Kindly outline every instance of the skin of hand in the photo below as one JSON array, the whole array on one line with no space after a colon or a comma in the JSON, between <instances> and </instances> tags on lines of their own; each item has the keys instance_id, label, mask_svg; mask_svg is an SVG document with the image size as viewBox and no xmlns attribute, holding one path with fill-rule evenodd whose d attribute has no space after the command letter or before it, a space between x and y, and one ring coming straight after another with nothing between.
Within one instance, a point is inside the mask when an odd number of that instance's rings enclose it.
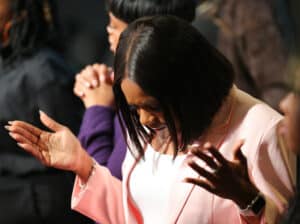
<instances>
[{"instance_id":1,"label":"skin of hand","mask_svg":"<svg viewBox=\"0 0 300 224\"><path fill-rule=\"evenodd\" d=\"M191 183L199 186L214 194L219 196L223 198L230 199L236 203L241 209L246 208L249 203L253 200L259 191L251 182L249 179L247 168L247 162L244 156L241 151L241 147L244 141L242 140L236 144L233 151L234 153L234 157L233 161L229 161L225 159L219 151L213 146L209 143L204 144L203 148L198 147L191 150L191 152L196 158L201 160L205 162L209 169L204 168L199 166L193 159L188 162L189 166L201 176L198 178L185 178L185 182Z\"/></svg>"},{"instance_id":2,"label":"skin of hand","mask_svg":"<svg viewBox=\"0 0 300 224\"><path fill-rule=\"evenodd\" d=\"M93 66L89 65L78 74L76 76L76 81L74 87L74 92L83 102L86 108L96 105L106 106L110 107L114 107L114 97L112 88L113 80L113 75L112 69L104 64L94 64Z\"/></svg>"},{"instance_id":3,"label":"skin of hand","mask_svg":"<svg viewBox=\"0 0 300 224\"><path fill-rule=\"evenodd\" d=\"M75 172L83 181L87 180L93 165L93 161L92 159L81 146L75 135L66 127L56 122L45 114L44 112L40 112L40 118L43 124L54 132L44 131L28 123L21 121L10 121L9 125L5 126L12 138L17 141L18 145L26 151L30 153L46 166Z\"/></svg>"}]
</instances>

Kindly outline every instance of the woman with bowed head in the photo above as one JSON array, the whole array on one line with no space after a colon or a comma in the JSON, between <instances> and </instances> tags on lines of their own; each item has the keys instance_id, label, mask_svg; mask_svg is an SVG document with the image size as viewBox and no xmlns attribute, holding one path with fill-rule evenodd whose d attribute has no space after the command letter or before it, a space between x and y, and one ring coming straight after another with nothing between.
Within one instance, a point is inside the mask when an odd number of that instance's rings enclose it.
<instances>
[{"instance_id":1,"label":"woman with bowed head","mask_svg":"<svg viewBox=\"0 0 300 224\"><path fill-rule=\"evenodd\" d=\"M126 143L123 137L119 121L115 109L115 102L112 88L113 76L113 72L111 68L104 64L87 65L80 73L76 75L76 81L74 87L74 92L82 101L86 108L82 121L78 137L82 145L87 151L98 163L107 167L115 177L122 179L121 166L126 154ZM170 14L181 18L187 21L192 22L195 16L196 4L194 0L163 0L105 0L109 17L109 23L107 27L108 37L111 51L115 53L116 47L121 33L127 26L131 22L138 18L145 16Z\"/></svg>"},{"instance_id":2,"label":"woman with bowed head","mask_svg":"<svg viewBox=\"0 0 300 224\"><path fill-rule=\"evenodd\" d=\"M6 126L11 136L22 148L31 153L46 165L61 169L71 170L77 174L73 189L72 208L102 223L146 223L218 223L275 223L285 210L288 199L294 195L292 178L293 172L277 144L276 126L283 117L267 105L245 93L234 86L232 66L198 31L185 21L172 16L153 16L139 19L129 25L121 34L115 57L115 78L113 86L117 109L122 117L121 122L127 142L128 150L122 167L123 182L111 175L108 169L98 164L90 157L67 127L60 124L41 112L41 120L52 132L45 131L22 121L12 121Z\"/></svg>"}]
</instances>

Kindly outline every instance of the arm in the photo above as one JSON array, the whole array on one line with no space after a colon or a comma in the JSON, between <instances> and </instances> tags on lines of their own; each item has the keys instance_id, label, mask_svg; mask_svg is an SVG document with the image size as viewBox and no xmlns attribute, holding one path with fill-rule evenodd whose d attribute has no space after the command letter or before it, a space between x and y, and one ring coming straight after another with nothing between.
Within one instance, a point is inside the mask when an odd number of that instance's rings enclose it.
<instances>
[{"instance_id":1,"label":"arm","mask_svg":"<svg viewBox=\"0 0 300 224\"><path fill-rule=\"evenodd\" d=\"M44 131L25 122L19 121L11 121L6 128L9 132L10 136L17 141L19 146L30 153L45 165L59 169L71 171L77 175L74 188L72 204L73 208L94 219L103 223L111 223L113 224L124 223L124 218L122 202L122 191L121 182L112 176L107 169L94 163L92 159L88 154L81 146L78 140L67 127L61 125L53 120L41 111L40 118L43 124L53 132ZM80 187L80 182L85 183L85 187Z\"/></svg>"},{"instance_id":2,"label":"arm","mask_svg":"<svg viewBox=\"0 0 300 224\"><path fill-rule=\"evenodd\" d=\"M256 185L265 196L266 200L266 205L264 214L264 218L267 223L276 223L281 217L286 210L289 200L294 196L295 176L295 167L296 159L294 155L289 151L284 150L279 146L275 128L271 128L262 139L260 143L260 146L251 162L251 178Z\"/></svg>"},{"instance_id":3,"label":"arm","mask_svg":"<svg viewBox=\"0 0 300 224\"><path fill-rule=\"evenodd\" d=\"M107 167L111 171L112 175L120 179L122 178L121 171L121 167L123 160L125 156L126 149L126 145L121 129L120 124L116 115L113 109L108 107L102 106L92 106L86 110L84 116L78 137L82 145L87 151L90 155L94 157L98 163Z\"/></svg>"},{"instance_id":4,"label":"arm","mask_svg":"<svg viewBox=\"0 0 300 224\"><path fill-rule=\"evenodd\" d=\"M82 145L82 147L86 149L89 154L95 158L98 163L105 166L113 148L113 142L114 126L113 122L115 113L111 108L102 106L93 106L86 109L82 122L79 133L78 138Z\"/></svg>"},{"instance_id":5,"label":"arm","mask_svg":"<svg viewBox=\"0 0 300 224\"><path fill-rule=\"evenodd\" d=\"M124 218L122 202L122 188L121 181L113 177L107 169L98 165L96 165L93 172L88 181L85 185L83 189L81 189L80 184L81 180L78 176L76 177L72 196L72 201L71 205L73 209L89 217L98 222L103 224L107 223L114 224L125 223Z\"/></svg>"},{"instance_id":6,"label":"arm","mask_svg":"<svg viewBox=\"0 0 300 224\"><path fill-rule=\"evenodd\" d=\"M76 82L74 88L74 92L83 102L87 108L85 113L83 119L78 137L82 145L88 152L91 155L102 165L107 167L115 177L121 179L121 165L125 156L126 148L126 144L121 131L120 124L114 110L114 98L112 90L112 69L103 64L100 65L96 64L92 66L88 66L79 73L76 77Z\"/></svg>"}]
</instances>

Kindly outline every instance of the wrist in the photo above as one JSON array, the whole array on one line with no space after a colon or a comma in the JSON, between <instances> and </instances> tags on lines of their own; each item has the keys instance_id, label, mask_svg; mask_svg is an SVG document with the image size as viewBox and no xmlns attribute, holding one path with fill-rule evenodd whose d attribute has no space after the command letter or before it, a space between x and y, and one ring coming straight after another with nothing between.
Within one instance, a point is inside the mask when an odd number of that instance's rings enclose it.
<instances>
[{"instance_id":1,"label":"wrist","mask_svg":"<svg viewBox=\"0 0 300 224\"><path fill-rule=\"evenodd\" d=\"M247 207L251 202L257 195L260 192L255 188L251 188L246 191L242 193L244 194L240 194L241 196L236 200L234 200L235 202L238 206L238 207L242 209Z\"/></svg>"},{"instance_id":2,"label":"wrist","mask_svg":"<svg viewBox=\"0 0 300 224\"><path fill-rule=\"evenodd\" d=\"M90 175L91 171L93 167L94 162L92 158L89 156L85 150L81 150L81 155L78 155L77 157L77 161L75 164L73 172L77 174L83 182L86 182L88 179Z\"/></svg>"},{"instance_id":3,"label":"wrist","mask_svg":"<svg viewBox=\"0 0 300 224\"><path fill-rule=\"evenodd\" d=\"M244 181L240 183L239 187L235 188L233 197L230 199L235 202L236 205L240 208L246 208L246 207L259 192L255 185L254 185L249 181Z\"/></svg>"},{"instance_id":4,"label":"wrist","mask_svg":"<svg viewBox=\"0 0 300 224\"><path fill-rule=\"evenodd\" d=\"M259 216L264 209L265 205L265 199L263 195L259 192L258 192L254 198L248 203L246 207L239 207L240 213L242 215L247 217L248 216Z\"/></svg>"}]
</instances>

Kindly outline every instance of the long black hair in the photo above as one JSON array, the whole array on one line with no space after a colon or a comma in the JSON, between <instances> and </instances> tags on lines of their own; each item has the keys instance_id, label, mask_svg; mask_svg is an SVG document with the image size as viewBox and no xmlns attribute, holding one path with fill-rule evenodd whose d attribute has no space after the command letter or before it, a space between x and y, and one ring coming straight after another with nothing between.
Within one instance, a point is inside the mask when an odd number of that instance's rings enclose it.
<instances>
[{"instance_id":1,"label":"long black hair","mask_svg":"<svg viewBox=\"0 0 300 224\"><path fill-rule=\"evenodd\" d=\"M144 16L165 15L173 15L188 21L190 22L194 21L196 9L197 4L195 0L106 0L107 11L112 12L114 16L127 23L130 23L136 19Z\"/></svg>"},{"instance_id":2,"label":"long black hair","mask_svg":"<svg viewBox=\"0 0 300 224\"><path fill-rule=\"evenodd\" d=\"M124 78L128 78L138 84L143 90L147 94L157 99L160 105L172 139L175 143L175 154L177 154L178 144L178 133L181 137L180 148L185 147L194 140L198 138L211 123L214 116L220 108L223 102L228 95L233 83L234 76L232 66L224 56L214 47L191 25L187 22L176 17L170 16L155 16L153 17L141 18L132 23L128 27L121 35L116 53L114 66L115 74L114 90L116 101L116 105L123 119L131 140L141 155L143 154L143 145L149 141L152 137L151 133L147 132L140 123L136 111L131 111L129 106L121 89L121 83Z\"/></svg>"},{"instance_id":3,"label":"long black hair","mask_svg":"<svg viewBox=\"0 0 300 224\"><path fill-rule=\"evenodd\" d=\"M58 49L62 46L58 44L59 33L58 24L56 20L55 10L55 6L53 0L10 0L11 7L10 9L12 16L11 26L8 33L8 37L9 41L8 46L1 46L1 55L3 60L6 64L12 62L17 59L26 55L32 54L39 48L45 45L49 45Z\"/></svg>"}]
</instances>

